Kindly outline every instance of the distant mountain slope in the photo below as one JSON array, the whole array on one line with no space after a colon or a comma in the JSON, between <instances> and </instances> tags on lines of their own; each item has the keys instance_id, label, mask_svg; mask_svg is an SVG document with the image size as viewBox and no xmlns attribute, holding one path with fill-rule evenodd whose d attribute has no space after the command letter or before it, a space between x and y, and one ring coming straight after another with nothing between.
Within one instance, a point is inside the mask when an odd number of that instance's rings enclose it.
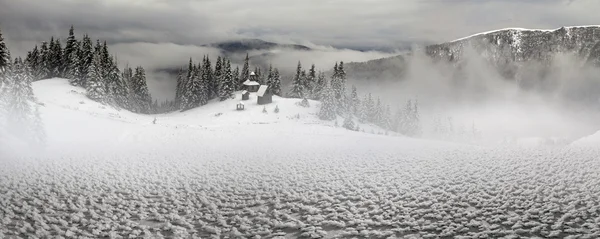
<instances>
[{"instance_id":1,"label":"distant mountain slope","mask_svg":"<svg viewBox=\"0 0 600 239\"><path fill-rule=\"evenodd\" d=\"M302 45L294 44L282 44L271 42L266 41L258 39L244 39L240 40L236 40L220 42L206 45L207 46L213 47L217 48L221 50L225 53L238 53L250 51L255 50L269 50L277 48L283 48L295 50L311 50L311 48Z\"/></svg>"},{"instance_id":2,"label":"distant mountain slope","mask_svg":"<svg viewBox=\"0 0 600 239\"><path fill-rule=\"evenodd\" d=\"M588 64L600 65L600 26L577 26L575 27L564 27L553 30L537 30L518 28L509 28L476 34L450 42L426 46L424 50L426 55L437 61L444 60L450 62L459 63L464 60L468 49L472 49L498 69L500 73L508 79L513 79L523 63L534 61L546 64L550 62L556 53L572 53ZM347 64L347 72L349 76L361 79L402 78L405 72L407 57L411 57L409 53L398 56L359 63L353 63Z\"/></svg>"}]
</instances>

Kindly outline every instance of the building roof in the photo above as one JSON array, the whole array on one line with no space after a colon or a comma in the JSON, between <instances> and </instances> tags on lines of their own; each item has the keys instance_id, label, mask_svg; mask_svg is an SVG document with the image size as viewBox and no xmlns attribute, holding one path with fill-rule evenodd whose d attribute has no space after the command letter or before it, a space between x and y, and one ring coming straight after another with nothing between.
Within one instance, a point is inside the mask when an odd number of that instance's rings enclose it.
<instances>
[{"instance_id":1,"label":"building roof","mask_svg":"<svg viewBox=\"0 0 600 239\"><path fill-rule=\"evenodd\" d=\"M249 92L246 90L244 90L240 93L245 94Z\"/></svg>"},{"instance_id":2,"label":"building roof","mask_svg":"<svg viewBox=\"0 0 600 239\"><path fill-rule=\"evenodd\" d=\"M261 97L264 96L264 95L266 92L268 88L268 86L266 85L261 85L257 92L257 96Z\"/></svg>"},{"instance_id":3,"label":"building roof","mask_svg":"<svg viewBox=\"0 0 600 239\"><path fill-rule=\"evenodd\" d=\"M254 81L246 80L243 84L247 86L251 86L260 85L258 82Z\"/></svg>"},{"instance_id":4,"label":"building roof","mask_svg":"<svg viewBox=\"0 0 600 239\"><path fill-rule=\"evenodd\" d=\"M250 76L255 76L256 75L255 72L251 71L253 72L250 72Z\"/></svg>"}]
</instances>

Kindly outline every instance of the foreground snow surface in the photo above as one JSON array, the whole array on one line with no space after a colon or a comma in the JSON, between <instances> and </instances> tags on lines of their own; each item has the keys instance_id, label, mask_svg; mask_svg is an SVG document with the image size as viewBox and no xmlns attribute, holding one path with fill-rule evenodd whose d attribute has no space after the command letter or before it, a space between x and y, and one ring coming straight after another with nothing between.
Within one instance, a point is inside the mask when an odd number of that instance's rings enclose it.
<instances>
[{"instance_id":1,"label":"foreground snow surface","mask_svg":"<svg viewBox=\"0 0 600 239\"><path fill-rule=\"evenodd\" d=\"M522 237L600 238L600 151L586 147L568 147L547 149L493 149L359 133L319 124L310 117L312 109L295 109L295 104L279 99L280 115L259 113L263 108L249 105L246 114L216 108L157 116L157 124L151 124L152 117L146 118L100 106L88 101L75 92L70 96L85 102L76 108L54 94L36 93L44 105L42 113L49 135L48 149L41 156L0 157L0 238L26 237L109 238L374 238L514 238ZM64 89L59 81L38 82L36 88ZM213 120L219 112L223 120ZM288 115L301 115L291 120Z\"/></svg>"}]
</instances>

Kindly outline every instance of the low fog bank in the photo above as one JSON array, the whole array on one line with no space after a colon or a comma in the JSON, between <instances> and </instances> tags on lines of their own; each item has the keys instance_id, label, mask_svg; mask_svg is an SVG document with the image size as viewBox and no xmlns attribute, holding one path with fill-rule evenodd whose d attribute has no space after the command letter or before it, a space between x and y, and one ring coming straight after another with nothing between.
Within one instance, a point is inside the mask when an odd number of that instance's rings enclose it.
<instances>
[{"instance_id":1,"label":"low fog bank","mask_svg":"<svg viewBox=\"0 0 600 239\"><path fill-rule=\"evenodd\" d=\"M401 80L393 79L380 79L376 81L365 81L361 79L349 79L349 83L357 85L361 93L372 93L397 109L404 106L407 100L418 100L421 117L422 137L455 141L463 140L484 143L519 143L519 141L541 141L554 144L564 144L597 132L600 128L600 69L585 65L583 60L573 55L563 54L555 55L551 62L544 63L534 62L519 63L516 69L516 80L508 80L503 78L499 70L474 51L468 51L464 61L456 63L436 62L420 51L416 51L409 59L405 77Z\"/></svg>"}]
</instances>

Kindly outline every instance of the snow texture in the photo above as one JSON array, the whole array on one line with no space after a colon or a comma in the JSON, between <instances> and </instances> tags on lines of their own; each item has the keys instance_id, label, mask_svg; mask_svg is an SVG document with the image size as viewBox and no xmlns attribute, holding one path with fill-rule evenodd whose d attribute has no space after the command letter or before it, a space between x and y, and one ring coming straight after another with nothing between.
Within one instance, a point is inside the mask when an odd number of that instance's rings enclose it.
<instances>
[{"instance_id":1,"label":"snow texture","mask_svg":"<svg viewBox=\"0 0 600 239\"><path fill-rule=\"evenodd\" d=\"M273 97L281 111L277 114L262 114L262 106L248 104L245 111L235 111L232 101L212 102L204 107L183 112L151 116L138 115L104 106L87 99L83 90L69 86L66 80L52 79L34 83L35 94L44 105L42 116L47 127L49 148L42 155L13 158L0 157L0 237L121 238L477 238L600 238L600 150L580 147L545 149L497 149L368 134L332 127L333 123L316 120L316 109L295 106L296 101Z\"/></svg>"}]
</instances>

